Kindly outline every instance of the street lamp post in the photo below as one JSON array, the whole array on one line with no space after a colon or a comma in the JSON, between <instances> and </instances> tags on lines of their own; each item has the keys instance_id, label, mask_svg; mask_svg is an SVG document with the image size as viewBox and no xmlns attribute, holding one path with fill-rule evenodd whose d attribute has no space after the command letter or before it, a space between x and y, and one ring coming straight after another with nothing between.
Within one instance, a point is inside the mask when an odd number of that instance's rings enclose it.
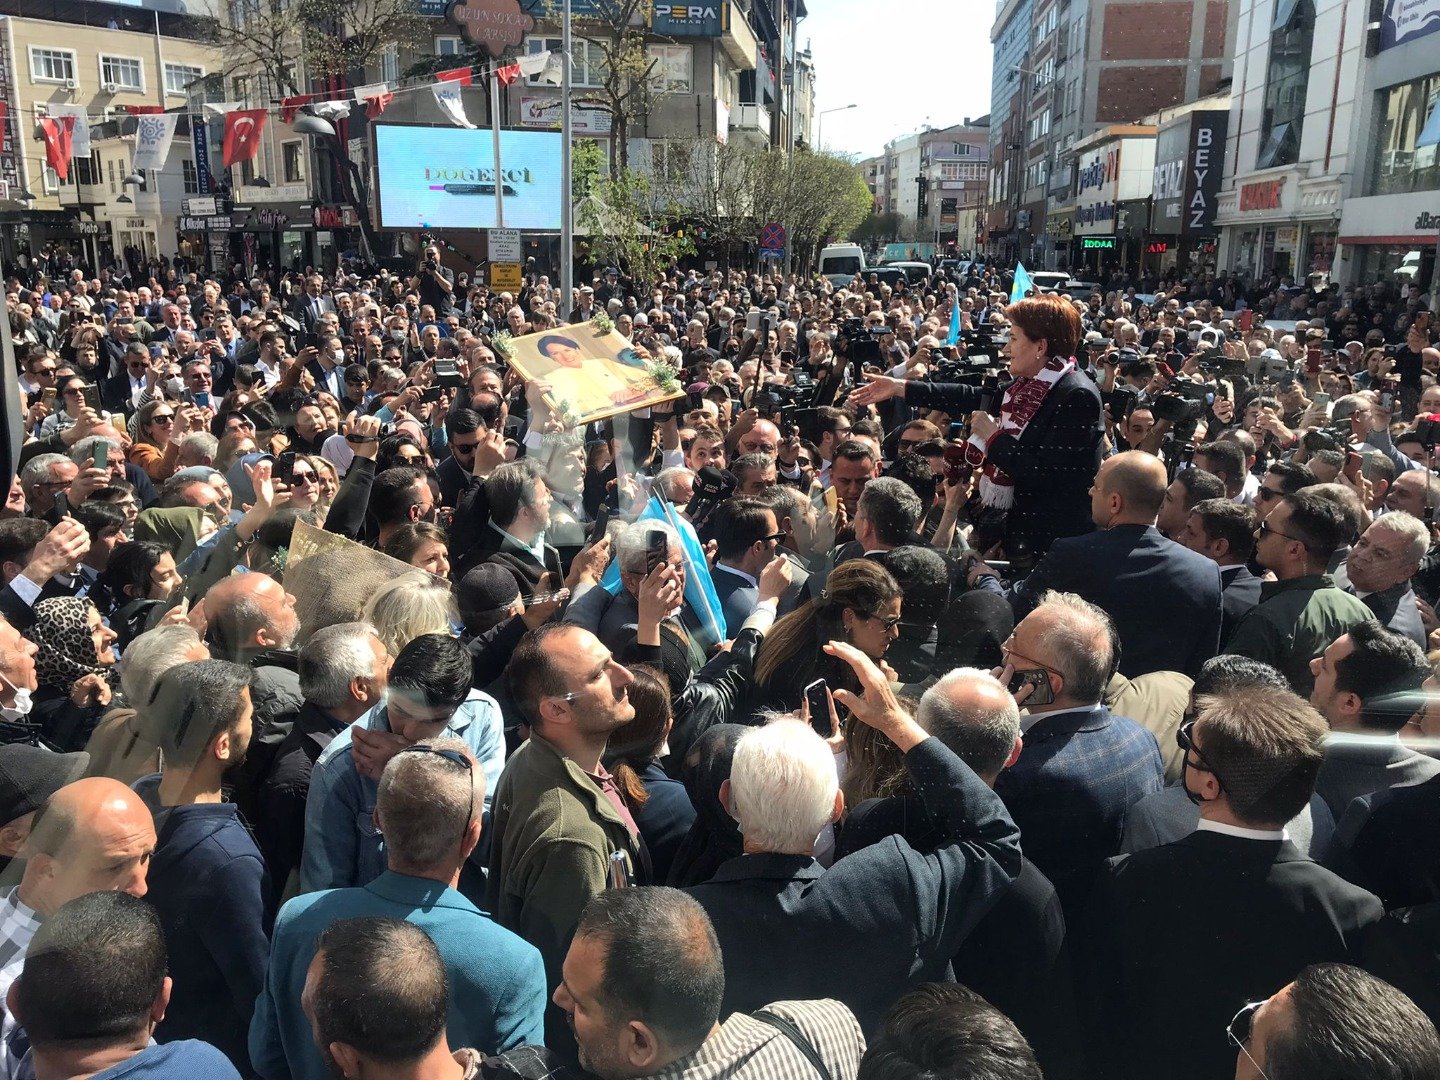
<instances>
[{"instance_id":1,"label":"street lamp post","mask_svg":"<svg viewBox=\"0 0 1440 1080\"><path fill-rule=\"evenodd\" d=\"M823 151L824 147L823 138L823 117L828 113L851 110L857 108L857 104L854 103L821 111L817 112L817 137L816 142L817 150Z\"/></svg>"}]
</instances>

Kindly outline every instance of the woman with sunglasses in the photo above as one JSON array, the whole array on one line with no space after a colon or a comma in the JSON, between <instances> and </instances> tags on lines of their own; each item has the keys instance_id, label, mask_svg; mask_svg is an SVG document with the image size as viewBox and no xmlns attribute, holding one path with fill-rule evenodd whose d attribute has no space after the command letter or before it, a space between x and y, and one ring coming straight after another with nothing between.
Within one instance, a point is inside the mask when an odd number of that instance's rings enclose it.
<instances>
[{"instance_id":1,"label":"woman with sunglasses","mask_svg":"<svg viewBox=\"0 0 1440 1080\"><path fill-rule=\"evenodd\" d=\"M158 483L163 482L175 471L180 444L193 427L203 431L205 424L204 412L197 414L195 410L177 408L172 402L162 399L154 399L142 406L136 414L134 425L135 439L126 454L129 462L142 468L151 479Z\"/></svg>"},{"instance_id":2,"label":"woman with sunglasses","mask_svg":"<svg viewBox=\"0 0 1440 1080\"><path fill-rule=\"evenodd\" d=\"M805 685L823 677L831 690L843 688L859 693L859 683L848 664L823 652L823 645L835 640L848 642L878 663L898 636L903 594L894 578L876 562L854 558L834 568L818 598L811 599L779 620L767 635L757 655L749 712L753 718L764 710L797 711L803 698Z\"/></svg>"},{"instance_id":3,"label":"woman with sunglasses","mask_svg":"<svg viewBox=\"0 0 1440 1080\"><path fill-rule=\"evenodd\" d=\"M57 401L60 407L42 419L34 433L41 439L47 438L71 427L79 418L81 411L85 406L83 395L84 388L88 385L84 379L77 376L68 376L59 383L57 394Z\"/></svg>"}]
</instances>

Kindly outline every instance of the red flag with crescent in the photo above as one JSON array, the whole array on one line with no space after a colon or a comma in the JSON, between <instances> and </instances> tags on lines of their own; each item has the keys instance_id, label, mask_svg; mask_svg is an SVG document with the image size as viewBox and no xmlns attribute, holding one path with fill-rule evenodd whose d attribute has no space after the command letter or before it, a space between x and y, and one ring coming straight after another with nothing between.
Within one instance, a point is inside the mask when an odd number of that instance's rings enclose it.
<instances>
[{"instance_id":1,"label":"red flag with crescent","mask_svg":"<svg viewBox=\"0 0 1440 1080\"><path fill-rule=\"evenodd\" d=\"M47 165L54 170L61 182L67 181L71 157L72 137L75 117L67 115L55 118L43 118L39 121L45 145Z\"/></svg>"},{"instance_id":2,"label":"red flag with crescent","mask_svg":"<svg viewBox=\"0 0 1440 1080\"><path fill-rule=\"evenodd\" d=\"M266 110L261 109L235 111L226 113L223 143L223 165L227 168L237 162L253 159L258 152L260 136L266 117Z\"/></svg>"}]
</instances>

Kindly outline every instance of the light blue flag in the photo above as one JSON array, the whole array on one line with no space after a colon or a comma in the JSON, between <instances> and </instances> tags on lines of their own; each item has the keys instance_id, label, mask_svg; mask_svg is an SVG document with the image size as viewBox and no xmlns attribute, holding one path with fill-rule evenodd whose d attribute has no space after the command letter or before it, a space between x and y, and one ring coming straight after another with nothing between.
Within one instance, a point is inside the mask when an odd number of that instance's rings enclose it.
<instances>
[{"instance_id":1,"label":"light blue flag","mask_svg":"<svg viewBox=\"0 0 1440 1080\"><path fill-rule=\"evenodd\" d=\"M675 512L673 505L653 496L636 520L665 521L675 529L681 540L681 550L686 572L685 599L699 620L699 632L695 636L706 652L727 638L727 623L710 573L708 561L692 525ZM618 560L612 560L601 579L600 585L615 596L622 588Z\"/></svg>"},{"instance_id":2,"label":"light blue flag","mask_svg":"<svg viewBox=\"0 0 1440 1080\"><path fill-rule=\"evenodd\" d=\"M961 328L960 300L957 294L952 303L952 312L948 336L946 342L947 346L954 346L958 344L960 338Z\"/></svg>"},{"instance_id":3,"label":"light blue flag","mask_svg":"<svg viewBox=\"0 0 1440 1080\"><path fill-rule=\"evenodd\" d=\"M1011 304L1024 299L1027 293L1035 288L1033 281L1023 265L1017 262L1016 270L1013 281L1010 298Z\"/></svg>"},{"instance_id":4,"label":"light blue flag","mask_svg":"<svg viewBox=\"0 0 1440 1080\"><path fill-rule=\"evenodd\" d=\"M1434 145L1440 145L1440 98L1435 105L1424 127L1418 136L1416 142L1416 149Z\"/></svg>"}]
</instances>

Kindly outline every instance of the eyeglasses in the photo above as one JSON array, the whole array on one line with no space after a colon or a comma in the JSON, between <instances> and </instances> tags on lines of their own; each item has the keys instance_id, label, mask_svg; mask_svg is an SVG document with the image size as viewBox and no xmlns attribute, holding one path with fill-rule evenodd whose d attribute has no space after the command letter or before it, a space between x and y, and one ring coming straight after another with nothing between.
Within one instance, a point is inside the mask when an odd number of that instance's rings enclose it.
<instances>
[{"instance_id":1,"label":"eyeglasses","mask_svg":"<svg viewBox=\"0 0 1440 1080\"><path fill-rule=\"evenodd\" d=\"M1187 755L1185 764L1201 772L1206 772L1214 776L1217 784L1223 792L1225 786L1221 776L1205 758L1194 742L1193 733L1196 721L1192 720L1182 723L1176 730L1176 744ZM1189 760L1188 755L1193 753L1198 764Z\"/></svg>"},{"instance_id":2,"label":"eyeglasses","mask_svg":"<svg viewBox=\"0 0 1440 1080\"><path fill-rule=\"evenodd\" d=\"M1033 658L1020 653L1013 648L1013 635L1001 644L1002 653L1007 657L1016 657L1038 669L1054 674L1059 675L1053 668L1041 663Z\"/></svg>"},{"instance_id":3,"label":"eyeglasses","mask_svg":"<svg viewBox=\"0 0 1440 1080\"><path fill-rule=\"evenodd\" d=\"M778 543L786 538L786 533L782 531L770 534L761 537L757 539L756 543L765 543L773 541Z\"/></svg>"},{"instance_id":4,"label":"eyeglasses","mask_svg":"<svg viewBox=\"0 0 1440 1080\"><path fill-rule=\"evenodd\" d=\"M1299 538L1292 535L1281 532L1270 525L1268 519L1261 522L1257 530L1258 534L1262 537L1267 534L1272 534L1280 536L1298 543L1306 543Z\"/></svg>"},{"instance_id":5,"label":"eyeglasses","mask_svg":"<svg viewBox=\"0 0 1440 1080\"><path fill-rule=\"evenodd\" d=\"M151 423L173 424L175 419L174 414L156 414L151 417Z\"/></svg>"},{"instance_id":6,"label":"eyeglasses","mask_svg":"<svg viewBox=\"0 0 1440 1080\"><path fill-rule=\"evenodd\" d=\"M53 377L56 375L57 368L53 366L36 369L32 371L32 375L38 378Z\"/></svg>"},{"instance_id":7,"label":"eyeglasses","mask_svg":"<svg viewBox=\"0 0 1440 1080\"><path fill-rule=\"evenodd\" d=\"M902 620L900 616L885 618L878 615L866 613L862 615L863 618L880 623L886 633L897 628L901 624Z\"/></svg>"},{"instance_id":8,"label":"eyeglasses","mask_svg":"<svg viewBox=\"0 0 1440 1080\"><path fill-rule=\"evenodd\" d=\"M474 443L463 444L455 442L450 443L452 453L457 453L470 454L474 453L478 446L478 441Z\"/></svg>"},{"instance_id":9,"label":"eyeglasses","mask_svg":"<svg viewBox=\"0 0 1440 1080\"><path fill-rule=\"evenodd\" d=\"M297 473L292 473L290 486L294 487L302 485L307 486L312 486L318 484L318 476L312 472Z\"/></svg>"},{"instance_id":10,"label":"eyeglasses","mask_svg":"<svg viewBox=\"0 0 1440 1080\"><path fill-rule=\"evenodd\" d=\"M468 757L455 750L438 748L417 744L413 744L400 749L399 754L410 753L432 755L464 768L469 779L470 796L468 812L461 831L462 839L468 830L475 814L474 777L474 765Z\"/></svg>"},{"instance_id":11,"label":"eyeglasses","mask_svg":"<svg viewBox=\"0 0 1440 1080\"><path fill-rule=\"evenodd\" d=\"M1262 486L1257 490L1256 498L1260 500L1266 501L1283 497L1285 493Z\"/></svg>"},{"instance_id":12,"label":"eyeglasses","mask_svg":"<svg viewBox=\"0 0 1440 1080\"><path fill-rule=\"evenodd\" d=\"M1250 1053L1247 1044L1251 1040L1254 1016L1266 1001L1255 1001L1247 1004L1239 1010L1226 1027L1226 1034L1229 1041L1241 1051L1264 1080L1268 1080L1268 1076Z\"/></svg>"}]
</instances>

